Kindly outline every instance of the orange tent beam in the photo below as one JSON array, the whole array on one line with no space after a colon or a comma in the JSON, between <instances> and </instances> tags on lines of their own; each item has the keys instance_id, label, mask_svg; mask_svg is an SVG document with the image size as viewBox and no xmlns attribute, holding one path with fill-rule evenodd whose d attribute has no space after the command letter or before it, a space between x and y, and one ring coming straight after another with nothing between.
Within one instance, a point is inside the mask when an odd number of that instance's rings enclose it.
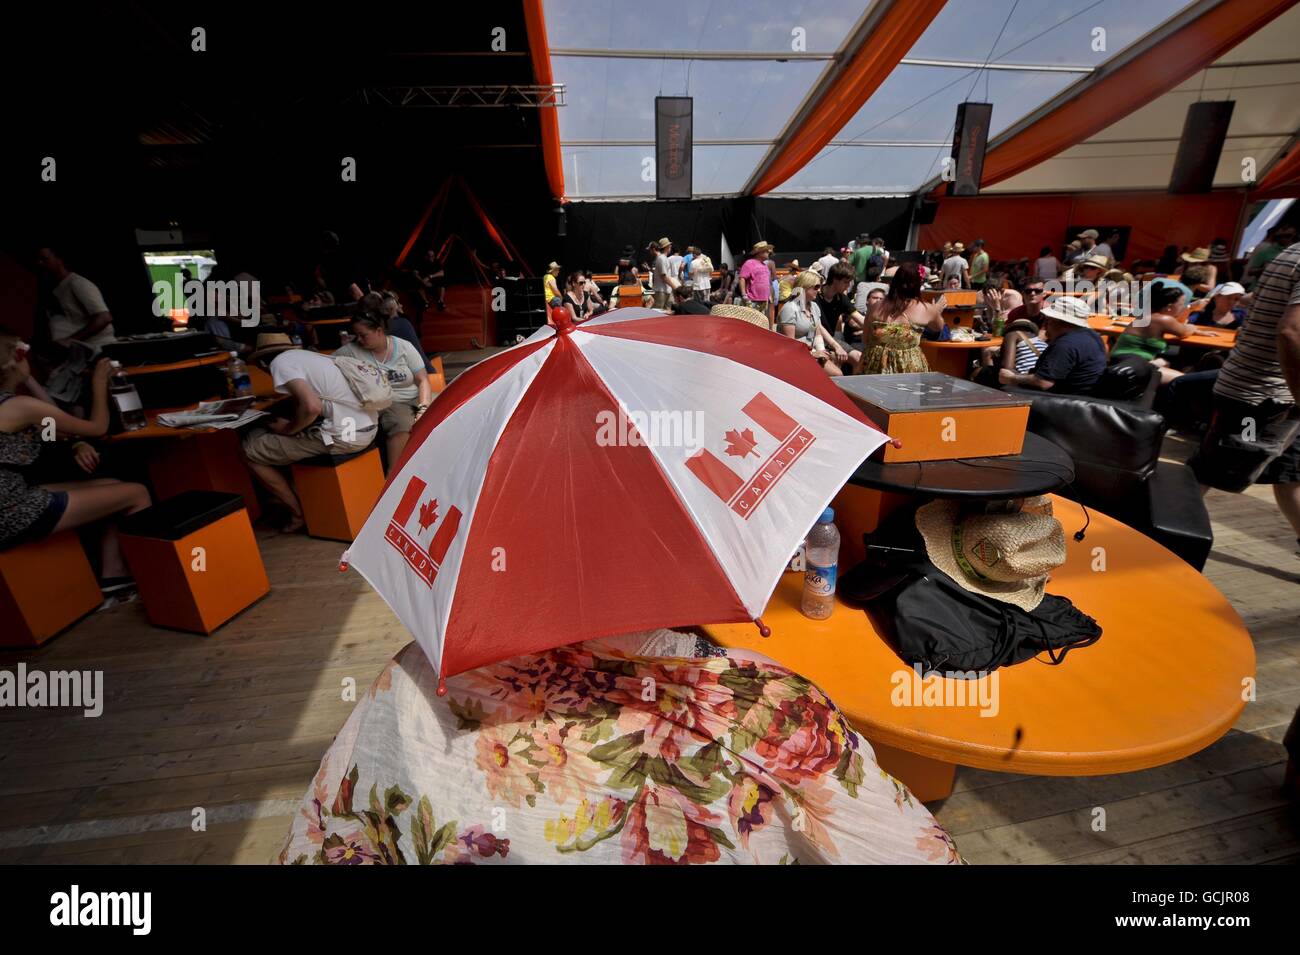
<instances>
[{"instance_id":1,"label":"orange tent beam","mask_svg":"<svg viewBox=\"0 0 1300 955\"><path fill-rule=\"evenodd\" d=\"M1300 197L1300 135L1292 143L1288 152L1278 160L1250 193L1250 200Z\"/></svg>"},{"instance_id":2,"label":"orange tent beam","mask_svg":"<svg viewBox=\"0 0 1300 955\"><path fill-rule=\"evenodd\" d=\"M562 155L556 107L546 106L539 109L543 157L548 184L553 196L561 202L566 202ZM524 0L523 9L536 84L549 85L554 82L551 67L550 55L543 10L543 0Z\"/></svg>"},{"instance_id":3,"label":"orange tent beam","mask_svg":"<svg viewBox=\"0 0 1300 955\"><path fill-rule=\"evenodd\" d=\"M882 84L945 5L945 0L893 0L880 16L863 31L862 41L850 55L841 72L828 78L819 96L804 107L802 119L793 130L789 131L750 191L761 195L781 185L811 161L832 138L844 128L867 100Z\"/></svg>"},{"instance_id":4,"label":"orange tent beam","mask_svg":"<svg viewBox=\"0 0 1300 955\"><path fill-rule=\"evenodd\" d=\"M1084 81L1071 96L1067 93L1055 108L989 150L986 154L981 185L987 187L1014 176L1083 141L1177 86L1215 61L1295 4L1297 0L1226 0L1200 14L1147 50L1108 72L1103 65L1100 77Z\"/></svg>"}]
</instances>

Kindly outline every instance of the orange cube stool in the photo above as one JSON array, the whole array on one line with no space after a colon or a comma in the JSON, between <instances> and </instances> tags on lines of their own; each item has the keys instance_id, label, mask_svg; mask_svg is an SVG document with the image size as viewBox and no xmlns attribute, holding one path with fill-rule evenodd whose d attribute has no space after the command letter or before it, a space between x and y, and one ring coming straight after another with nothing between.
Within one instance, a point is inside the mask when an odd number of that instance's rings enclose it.
<instances>
[{"instance_id":1,"label":"orange cube stool","mask_svg":"<svg viewBox=\"0 0 1300 955\"><path fill-rule=\"evenodd\" d=\"M372 447L352 454L322 455L295 463L292 467L292 476L302 508L308 532L310 536L349 542L355 538L382 492L385 481L378 448Z\"/></svg>"},{"instance_id":2,"label":"orange cube stool","mask_svg":"<svg viewBox=\"0 0 1300 955\"><path fill-rule=\"evenodd\" d=\"M187 491L123 519L120 530L122 552L135 578L148 619L153 625L208 635L269 592L270 585L241 495L207 491Z\"/></svg>"},{"instance_id":3,"label":"orange cube stool","mask_svg":"<svg viewBox=\"0 0 1300 955\"><path fill-rule=\"evenodd\" d=\"M99 606L104 598L77 534L72 531L66 531L0 552L0 619L5 623L0 629L0 647L33 647L41 644Z\"/></svg>"}]
</instances>

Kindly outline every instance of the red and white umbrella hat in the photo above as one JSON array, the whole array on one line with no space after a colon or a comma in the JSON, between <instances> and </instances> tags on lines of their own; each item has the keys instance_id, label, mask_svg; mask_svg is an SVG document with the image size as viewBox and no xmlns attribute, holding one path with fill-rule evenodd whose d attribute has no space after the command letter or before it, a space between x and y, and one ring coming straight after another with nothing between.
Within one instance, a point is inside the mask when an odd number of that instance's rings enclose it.
<instances>
[{"instance_id":1,"label":"red and white umbrella hat","mask_svg":"<svg viewBox=\"0 0 1300 955\"><path fill-rule=\"evenodd\" d=\"M518 655L622 632L720 622L758 619L792 553L839 489L865 458L888 439L833 385L802 343L734 319L717 316L670 316L652 309L626 307L577 326L544 327L524 342L471 367L442 393L422 418L386 488L342 563L360 570L419 642L442 678Z\"/></svg>"}]
</instances>

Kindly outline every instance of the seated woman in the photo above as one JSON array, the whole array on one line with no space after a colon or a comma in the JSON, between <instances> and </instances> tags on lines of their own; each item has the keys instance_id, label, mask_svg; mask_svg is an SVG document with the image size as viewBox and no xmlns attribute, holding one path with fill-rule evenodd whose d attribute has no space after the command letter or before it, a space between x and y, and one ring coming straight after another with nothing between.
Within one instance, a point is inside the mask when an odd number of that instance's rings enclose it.
<instances>
[{"instance_id":1,"label":"seated woman","mask_svg":"<svg viewBox=\"0 0 1300 955\"><path fill-rule=\"evenodd\" d=\"M939 335L944 327L943 312L946 302L941 295L936 301L927 303L921 299L921 280L916 263L903 263L891 278L890 290L867 317L867 327L864 331L863 356L855 370L856 374L891 374L925 372L931 370L919 346L923 330Z\"/></svg>"},{"instance_id":2,"label":"seated woman","mask_svg":"<svg viewBox=\"0 0 1300 955\"><path fill-rule=\"evenodd\" d=\"M586 276L582 270L574 270L567 275L562 298L565 307L569 312L575 324L581 323L594 316L595 305L586 287Z\"/></svg>"},{"instance_id":3,"label":"seated woman","mask_svg":"<svg viewBox=\"0 0 1300 955\"><path fill-rule=\"evenodd\" d=\"M660 630L605 638L505 660L447 678L445 696L437 695L438 677L419 645L411 642L388 663L335 738L300 803L277 861L326 865L393 864L956 864L962 860L951 837L906 786L879 769L872 749L825 694L809 680L752 651L721 648L691 634ZM384 794L383 812L374 812L367 793Z\"/></svg>"},{"instance_id":4,"label":"seated woman","mask_svg":"<svg viewBox=\"0 0 1300 955\"><path fill-rule=\"evenodd\" d=\"M1236 310L1245 294L1245 288L1237 282L1227 282L1215 287L1209 295L1193 304L1185 318L1190 324L1229 329L1238 329L1244 321L1244 314Z\"/></svg>"},{"instance_id":5,"label":"seated woman","mask_svg":"<svg viewBox=\"0 0 1300 955\"><path fill-rule=\"evenodd\" d=\"M101 358L92 373L90 418L85 420L71 416L49 402L15 393L29 378L28 347L14 335L0 331L0 550L12 547L70 529L102 522L100 585L105 595L122 594L135 587L119 547L115 519L150 506L149 492L143 485L102 478L71 482L29 483L29 473L56 436L101 437L108 431L110 361ZM95 465L79 449L77 457L83 468Z\"/></svg>"},{"instance_id":6,"label":"seated woman","mask_svg":"<svg viewBox=\"0 0 1300 955\"><path fill-rule=\"evenodd\" d=\"M1187 305L1187 288L1177 283L1157 279L1150 287L1149 316L1136 318L1125 332L1121 334L1110 351L1110 361L1127 356L1135 356L1152 362L1159 370L1162 384L1166 384L1182 373L1170 367L1164 356L1169 344L1164 337L1167 333L1179 339L1195 334L1195 328L1178 319Z\"/></svg>"},{"instance_id":7,"label":"seated woman","mask_svg":"<svg viewBox=\"0 0 1300 955\"><path fill-rule=\"evenodd\" d=\"M848 352L821 323L821 314L817 299L823 284L823 277L815 271L806 271L799 274L790 298L778 313L776 332L806 344L812 356L830 376L837 377L843 375L839 365L848 359Z\"/></svg>"},{"instance_id":8,"label":"seated woman","mask_svg":"<svg viewBox=\"0 0 1300 955\"><path fill-rule=\"evenodd\" d=\"M385 436L387 465L390 472L395 468L408 441L413 425L423 414L433 399L432 387L426 371L423 357L417 349L404 339L387 334L382 316L364 313L353 317L351 328L356 340L341 347L333 354L356 358L374 364L385 373L393 392L393 404L379 412L379 427Z\"/></svg>"}]
</instances>

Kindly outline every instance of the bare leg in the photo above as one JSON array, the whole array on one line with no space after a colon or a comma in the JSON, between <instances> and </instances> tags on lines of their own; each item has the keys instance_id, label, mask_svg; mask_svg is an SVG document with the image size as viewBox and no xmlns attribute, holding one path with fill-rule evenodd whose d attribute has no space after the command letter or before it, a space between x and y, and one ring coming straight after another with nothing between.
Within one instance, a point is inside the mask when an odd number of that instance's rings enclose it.
<instances>
[{"instance_id":1,"label":"bare leg","mask_svg":"<svg viewBox=\"0 0 1300 955\"><path fill-rule=\"evenodd\" d=\"M93 523L114 515L134 513L149 506L152 501L145 485L101 479L96 481L44 485L48 490L65 491L69 494L67 507L55 528L55 532L71 529ZM101 545L101 572L104 578L129 577L129 571L121 554L116 524L109 522L103 529Z\"/></svg>"},{"instance_id":2,"label":"bare leg","mask_svg":"<svg viewBox=\"0 0 1300 955\"><path fill-rule=\"evenodd\" d=\"M1291 525L1295 535L1300 539L1300 483L1273 484L1273 493L1279 509Z\"/></svg>"},{"instance_id":3,"label":"bare leg","mask_svg":"<svg viewBox=\"0 0 1300 955\"><path fill-rule=\"evenodd\" d=\"M278 467L270 465L248 462L250 468L255 477L279 500L290 510L293 518L285 530L294 531L303 526L302 508L290 484Z\"/></svg>"},{"instance_id":4,"label":"bare leg","mask_svg":"<svg viewBox=\"0 0 1300 955\"><path fill-rule=\"evenodd\" d=\"M386 447L388 468L389 474L395 468L410 437L409 432L398 432L386 436Z\"/></svg>"},{"instance_id":5,"label":"bare leg","mask_svg":"<svg viewBox=\"0 0 1300 955\"><path fill-rule=\"evenodd\" d=\"M839 377L843 374L838 364L833 359L829 359L823 362L823 368L830 377Z\"/></svg>"}]
</instances>

